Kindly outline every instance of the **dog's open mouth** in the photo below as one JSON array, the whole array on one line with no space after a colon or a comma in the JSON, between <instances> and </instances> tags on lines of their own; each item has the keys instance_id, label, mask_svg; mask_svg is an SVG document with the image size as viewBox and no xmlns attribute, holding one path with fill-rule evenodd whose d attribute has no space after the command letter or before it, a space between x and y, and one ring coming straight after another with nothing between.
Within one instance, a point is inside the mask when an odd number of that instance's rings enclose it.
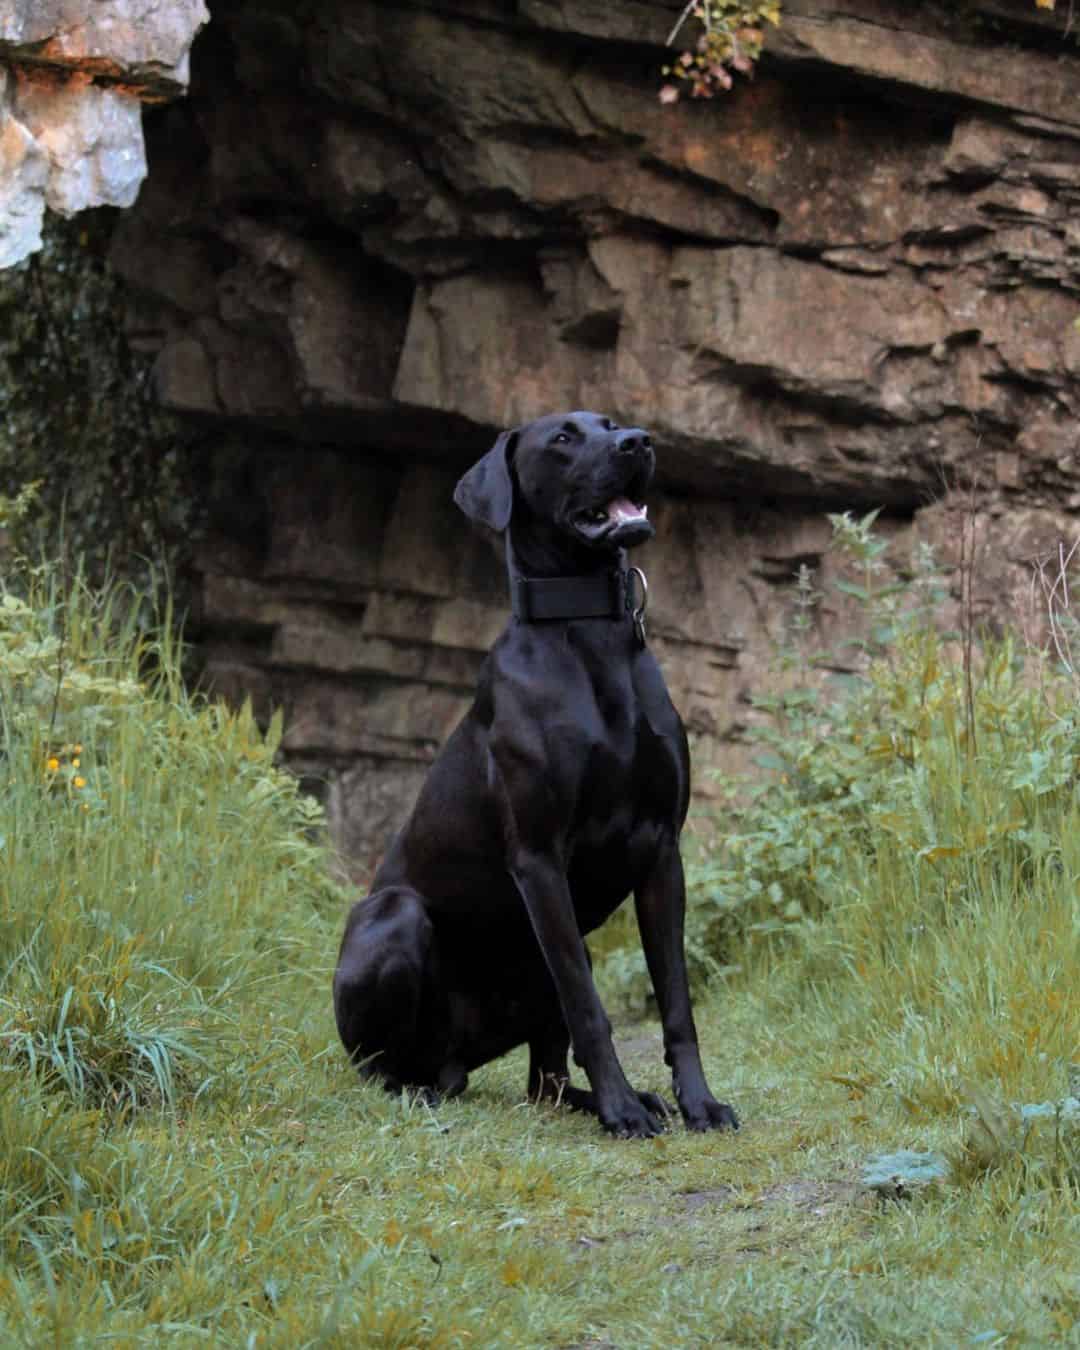
<instances>
[{"instance_id":1,"label":"dog's open mouth","mask_svg":"<svg viewBox=\"0 0 1080 1350\"><path fill-rule=\"evenodd\" d=\"M604 505L588 508L578 513L573 522L576 531L589 542L610 544L620 547L630 547L651 537L656 532L647 518L647 506L626 496L616 496Z\"/></svg>"}]
</instances>

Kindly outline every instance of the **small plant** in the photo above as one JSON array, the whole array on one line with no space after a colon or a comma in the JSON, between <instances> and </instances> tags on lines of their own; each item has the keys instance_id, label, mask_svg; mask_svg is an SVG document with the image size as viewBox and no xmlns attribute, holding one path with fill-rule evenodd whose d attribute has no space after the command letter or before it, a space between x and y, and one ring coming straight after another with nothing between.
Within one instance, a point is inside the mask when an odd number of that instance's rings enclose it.
<instances>
[{"instance_id":1,"label":"small plant","mask_svg":"<svg viewBox=\"0 0 1080 1350\"><path fill-rule=\"evenodd\" d=\"M1080 539L1068 546L1060 539L1053 553L1033 559L1028 608L1025 617L1024 638L1028 651L1037 656L1041 665L1054 660L1059 672L1066 674L1076 685L1080 685L1080 673L1077 662L1078 623L1072 607L1073 575Z\"/></svg>"},{"instance_id":2,"label":"small plant","mask_svg":"<svg viewBox=\"0 0 1080 1350\"><path fill-rule=\"evenodd\" d=\"M938 1153L901 1150L893 1153L873 1155L866 1160L861 1179L863 1185L877 1193L882 1201L898 1201L907 1199L920 1190L946 1180L949 1170L947 1160Z\"/></svg>"},{"instance_id":3,"label":"small plant","mask_svg":"<svg viewBox=\"0 0 1080 1350\"><path fill-rule=\"evenodd\" d=\"M954 1161L954 1168L959 1178L972 1178L1003 1167L1013 1166L1022 1169L1027 1185L1064 1186L1080 1191L1080 1099L1071 1094L1054 1101L1006 1105L985 1091L974 1090L961 1149Z\"/></svg>"},{"instance_id":4,"label":"small plant","mask_svg":"<svg viewBox=\"0 0 1080 1350\"><path fill-rule=\"evenodd\" d=\"M672 64L661 68L668 81L661 88L659 98L665 105L677 102L684 90L693 98L710 99L733 88L733 73L750 74L763 49L765 24L777 25L780 20L780 0L692 0L684 9L665 42L671 47L687 22L692 18L701 30L695 41Z\"/></svg>"}]
</instances>

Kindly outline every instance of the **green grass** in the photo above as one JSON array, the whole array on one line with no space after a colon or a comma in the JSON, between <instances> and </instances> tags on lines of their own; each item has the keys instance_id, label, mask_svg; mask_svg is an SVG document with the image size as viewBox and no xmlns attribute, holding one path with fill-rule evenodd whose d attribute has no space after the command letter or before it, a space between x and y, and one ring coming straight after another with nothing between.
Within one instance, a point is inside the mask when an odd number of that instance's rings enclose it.
<instances>
[{"instance_id":1,"label":"green grass","mask_svg":"<svg viewBox=\"0 0 1080 1350\"><path fill-rule=\"evenodd\" d=\"M979 748L966 745L956 674L943 653L919 686L902 642L823 741L819 724L786 727L791 762L740 816L737 848L704 852L695 867L693 928L699 970L714 969L697 1007L709 1080L744 1117L740 1134L609 1141L592 1120L521 1102L526 1066L520 1052L474 1075L466 1096L434 1112L354 1080L335 1038L328 985L348 897L329 881L317 810L272 763L277 736L184 692L176 652L116 591L100 596L43 570L0 608L0 1242L0 1345L565 1346L1080 1344L1080 1171L1075 1130L1063 1119L1020 1128L998 1103L1062 1100L1080 1052L1080 824L1074 780L1075 741L1006 661L983 668ZM869 1156L904 1148L942 1152L950 1176L903 1203L882 1203L858 1181ZM621 1053L637 1085L668 1092L656 1025L648 1019L619 1026ZM609 961L606 992L614 1001L636 977ZM889 736L903 720L907 736L866 748L866 726Z\"/></svg>"}]
</instances>

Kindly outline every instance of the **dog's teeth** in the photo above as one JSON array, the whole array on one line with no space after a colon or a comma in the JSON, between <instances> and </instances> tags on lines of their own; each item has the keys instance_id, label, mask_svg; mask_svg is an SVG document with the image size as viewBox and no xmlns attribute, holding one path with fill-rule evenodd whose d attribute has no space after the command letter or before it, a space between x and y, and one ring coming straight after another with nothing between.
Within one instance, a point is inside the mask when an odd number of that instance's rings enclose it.
<instances>
[{"instance_id":1,"label":"dog's teeth","mask_svg":"<svg viewBox=\"0 0 1080 1350\"><path fill-rule=\"evenodd\" d=\"M617 497L608 504L608 513L609 517L619 523L635 521L639 522L647 517L647 509L642 505L634 502L627 497Z\"/></svg>"}]
</instances>

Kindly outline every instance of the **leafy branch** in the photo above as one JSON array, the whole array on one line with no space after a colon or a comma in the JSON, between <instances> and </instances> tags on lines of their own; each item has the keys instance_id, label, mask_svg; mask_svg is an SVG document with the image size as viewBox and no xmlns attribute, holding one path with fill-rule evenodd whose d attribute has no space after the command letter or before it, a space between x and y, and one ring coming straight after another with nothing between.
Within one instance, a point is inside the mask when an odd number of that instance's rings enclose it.
<instances>
[{"instance_id":1,"label":"leafy branch","mask_svg":"<svg viewBox=\"0 0 1080 1350\"><path fill-rule=\"evenodd\" d=\"M678 81L687 87L691 98L712 99L717 92L726 92L733 87L733 72L750 75L763 47L765 23L777 25L780 19L780 0L690 0L669 34L665 45L672 46L687 23L692 19L702 28L692 47L684 50L672 65L663 66L662 73L669 78L659 92L660 103L673 104L679 100L682 90Z\"/></svg>"}]
</instances>

